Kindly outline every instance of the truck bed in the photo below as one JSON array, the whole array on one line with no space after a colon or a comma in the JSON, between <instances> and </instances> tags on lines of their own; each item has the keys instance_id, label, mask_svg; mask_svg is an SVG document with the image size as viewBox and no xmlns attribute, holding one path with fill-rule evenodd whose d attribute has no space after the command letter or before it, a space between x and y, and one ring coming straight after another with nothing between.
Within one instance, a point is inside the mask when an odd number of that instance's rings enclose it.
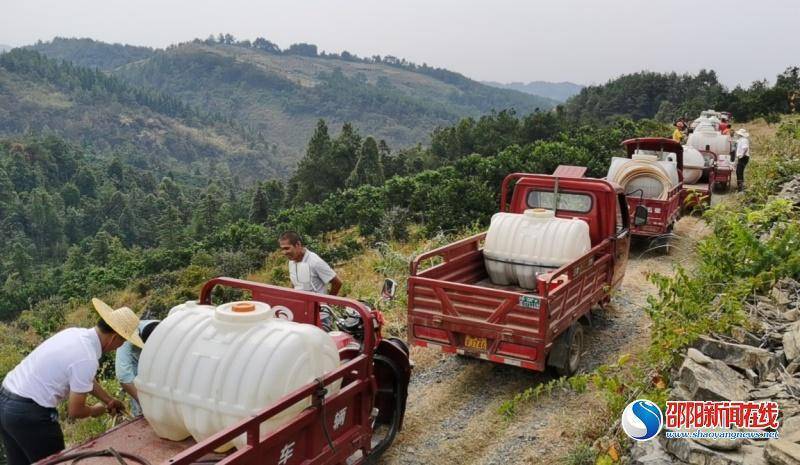
<instances>
[{"instance_id":1,"label":"truck bed","mask_svg":"<svg viewBox=\"0 0 800 465\"><path fill-rule=\"evenodd\" d=\"M191 437L183 441L177 442L157 437L143 416L137 418L123 423L92 440L63 452L70 454L101 450L112 448L118 451L138 455L154 465L167 461L181 452L196 444ZM120 465L114 457L94 457L81 460L81 464L90 465ZM225 456L217 454L210 454L203 458L204 462L209 463L216 462Z\"/></svg>"},{"instance_id":2,"label":"truck bed","mask_svg":"<svg viewBox=\"0 0 800 465\"><path fill-rule=\"evenodd\" d=\"M555 278L567 276L567 282L540 295L537 291L511 286L499 286L489 281L480 244L485 234L480 234L420 256L413 264L409 281L409 339L414 345L440 347L443 351L468 354L485 359L535 370L544 370L545 359L553 340L604 297L606 284L611 280L612 267L609 241L605 241L577 260L553 272ZM417 267L420 261L436 256L444 257L444 262L418 272Z\"/></svg>"}]
</instances>

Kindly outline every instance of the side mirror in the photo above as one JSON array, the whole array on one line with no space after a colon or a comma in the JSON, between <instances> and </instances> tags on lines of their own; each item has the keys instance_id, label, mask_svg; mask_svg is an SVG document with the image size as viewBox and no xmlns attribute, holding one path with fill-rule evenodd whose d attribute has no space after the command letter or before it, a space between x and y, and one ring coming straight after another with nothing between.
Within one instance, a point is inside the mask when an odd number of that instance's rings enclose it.
<instances>
[{"instance_id":1,"label":"side mirror","mask_svg":"<svg viewBox=\"0 0 800 465\"><path fill-rule=\"evenodd\" d=\"M390 300L394 298L397 290L397 284L394 280L386 278L384 282L381 293L381 298L385 300Z\"/></svg>"},{"instance_id":2,"label":"side mirror","mask_svg":"<svg viewBox=\"0 0 800 465\"><path fill-rule=\"evenodd\" d=\"M648 210L646 206L642 205L638 205L635 209L634 216L634 226L642 226L647 224L648 214Z\"/></svg>"}]
</instances>

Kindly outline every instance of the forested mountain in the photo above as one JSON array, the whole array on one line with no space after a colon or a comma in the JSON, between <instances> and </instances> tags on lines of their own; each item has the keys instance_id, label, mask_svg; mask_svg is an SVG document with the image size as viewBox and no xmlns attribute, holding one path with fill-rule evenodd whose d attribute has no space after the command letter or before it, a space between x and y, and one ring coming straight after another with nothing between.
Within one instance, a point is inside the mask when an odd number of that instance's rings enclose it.
<instances>
[{"instance_id":1,"label":"forested mountain","mask_svg":"<svg viewBox=\"0 0 800 465\"><path fill-rule=\"evenodd\" d=\"M778 76L774 86L765 81L756 81L748 88L737 87L730 90L721 85L714 70L702 70L696 75L687 74L643 72L621 76L603 85L586 87L577 95L568 100L564 107L567 117L574 121L600 121L619 116L635 119L654 118L663 121L671 121L680 116L695 118L704 108L731 111L737 120L744 121L757 117L790 112L791 95L800 92L799 68L794 65Z\"/></svg>"},{"instance_id":2,"label":"forested mountain","mask_svg":"<svg viewBox=\"0 0 800 465\"><path fill-rule=\"evenodd\" d=\"M509 171L549 172L561 163L586 165L594 176L603 173L620 140L637 135L667 133L668 129L657 125L620 121L608 127L572 127L556 112L539 112L520 118L509 112L500 112L435 130L430 148L416 147L397 152L348 124L336 135L330 134L325 121L319 121L296 173L286 185L276 179L244 187L225 172L184 177L160 176L147 159L132 162L120 156L70 144L59 137L34 135L0 140L0 257L0 318L6 318L33 304L60 312L71 297L85 298L134 284L141 293L214 275L243 276L276 247L275 239L282 230L293 229L310 236L357 225L360 234L380 240L405 237L410 223L422 223L427 235L465 227L479 221L485 223L496 208L499 182ZM172 300L153 305L156 310L172 304ZM195 291L188 285L186 299Z\"/></svg>"},{"instance_id":3,"label":"forested mountain","mask_svg":"<svg viewBox=\"0 0 800 465\"><path fill-rule=\"evenodd\" d=\"M198 40L151 52L147 49L110 45L88 40L60 39L35 46L36 50L51 56L74 60L81 65L97 66L133 85L156 89L212 113L218 113L258 132L298 159L319 118L324 118L333 128L349 122L393 147L400 147L423 142L432 128L453 123L466 116L479 116L494 110L513 108L522 114L553 107L554 102L548 99L484 85L453 72L424 65L419 66L391 56L360 58L345 51L340 54L326 54L310 44L295 44L283 50L268 40L238 41L227 34L202 41Z\"/></svg>"},{"instance_id":4,"label":"forested mountain","mask_svg":"<svg viewBox=\"0 0 800 465\"><path fill-rule=\"evenodd\" d=\"M14 48L8 45L0 44L0 53L11 49Z\"/></svg>"},{"instance_id":5,"label":"forested mountain","mask_svg":"<svg viewBox=\"0 0 800 465\"><path fill-rule=\"evenodd\" d=\"M516 82L509 83L489 82L484 82L484 84L490 85L495 87L509 89L540 96L548 98L558 102L564 102L571 97L579 93L584 86L570 82L561 82L533 81L528 83Z\"/></svg>"},{"instance_id":6,"label":"forested mountain","mask_svg":"<svg viewBox=\"0 0 800 465\"><path fill-rule=\"evenodd\" d=\"M87 38L76 39L57 38L47 43L40 41L28 48L41 52L51 58L69 61L79 66L109 71L125 64L150 57L156 52L152 48L119 44L110 44Z\"/></svg>"},{"instance_id":7,"label":"forested mountain","mask_svg":"<svg viewBox=\"0 0 800 465\"><path fill-rule=\"evenodd\" d=\"M29 133L53 134L93 148L100 153L113 153L135 164L145 164L162 174L171 170L177 173L229 173L247 181L284 177L292 165L273 143L268 142L261 134L243 129L220 115L210 114L188 105L177 98L152 90L137 88L103 72L49 59L36 52L24 49L15 49L0 56L0 135L8 136Z\"/></svg>"}]
</instances>

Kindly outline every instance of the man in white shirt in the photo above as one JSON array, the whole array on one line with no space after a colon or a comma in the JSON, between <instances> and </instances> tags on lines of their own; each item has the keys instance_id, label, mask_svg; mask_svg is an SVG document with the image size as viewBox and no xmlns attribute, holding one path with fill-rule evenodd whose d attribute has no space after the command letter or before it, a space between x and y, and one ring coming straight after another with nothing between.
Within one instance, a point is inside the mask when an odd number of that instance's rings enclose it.
<instances>
[{"instance_id":1,"label":"man in white shirt","mask_svg":"<svg viewBox=\"0 0 800 465\"><path fill-rule=\"evenodd\" d=\"M736 135L739 136L736 145L736 156L737 162L736 171L738 191L744 191L744 171L750 157L750 148L749 133L746 129L742 128L736 131Z\"/></svg>"},{"instance_id":2,"label":"man in white shirt","mask_svg":"<svg viewBox=\"0 0 800 465\"><path fill-rule=\"evenodd\" d=\"M293 231L286 231L279 237L279 244L283 253L289 260L289 268L290 278L294 289L324 294L338 295L342 282L331 267L315 253L305 248L302 243L299 234ZM330 283L330 291L325 287Z\"/></svg>"},{"instance_id":3,"label":"man in white shirt","mask_svg":"<svg viewBox=\"0 0 800 465\"><path fill-rule=\"evenodd\" d=\"M98 417L107 412L114 413L124 408L123 404L109 395L95 380L102 353L114 351L127 340L137 343L141 342L137 331L138 317L127 307L114 310L98 299L93 299L93 303L101 318L94 328L68 328L52 336L39 345L12 370L5 376L0 391L0 431L9 465L28 465L64 449L64 439L59 423L57 407L61 401L68 399L67 411L70 418ZM90 393L102 402L90 406L86 405L87 397Z\"/></svg>"}]
</instances>

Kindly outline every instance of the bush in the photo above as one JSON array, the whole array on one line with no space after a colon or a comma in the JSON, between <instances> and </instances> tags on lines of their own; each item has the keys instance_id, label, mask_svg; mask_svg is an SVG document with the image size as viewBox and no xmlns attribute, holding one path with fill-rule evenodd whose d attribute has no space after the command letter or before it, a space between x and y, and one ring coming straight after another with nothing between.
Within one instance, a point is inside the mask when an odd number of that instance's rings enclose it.
<instances>
[{"instance_id":1,"label":"bush","mask_svg":"<svg viewBox=\"0 0 800 465\"><path fill-rule=\"evenodd\" d=\"M68 310L68 305L59 297L52 297L47 299L40 301L31 308L22 312L18 319L18 323L22 329L29 327L33 329L40 338L47 338L62 328L65 322L65 315Z\"/></svg>"},{"instance_id":2,"label":"bush","mask_svg":"<svg viewBox=\"0 0 800 465\"><path fill-rule=\"evenodd\" d=\"M780 278L800 276L800 224L787 201L778 199L759 207L733 209L723 206L714 207L704 216L713 228L713 233L699 242L697 248L699 257L696 269L692 273L680 267L672 278L653 274L652 279L659 289L658 295L648 297L648 312L653 322L650 358L663 369L670 367L685 347L701 334L723 333L733 326L746 323L744 302L755 293L766 290Z\"/></svg>"},{"instance_id":3,"label":"bush","mask_svg":"<svg viewBox=\"0 0 800 465\"><path fill-rule=\"evenodd\" d=\"M382 214L379 226L376 231L376 238L381 241L398 240L403 241L408 239L408 228L411 218L411 214L408 209L400 207L393 207Z\"/></svg>"}]
</instances>

